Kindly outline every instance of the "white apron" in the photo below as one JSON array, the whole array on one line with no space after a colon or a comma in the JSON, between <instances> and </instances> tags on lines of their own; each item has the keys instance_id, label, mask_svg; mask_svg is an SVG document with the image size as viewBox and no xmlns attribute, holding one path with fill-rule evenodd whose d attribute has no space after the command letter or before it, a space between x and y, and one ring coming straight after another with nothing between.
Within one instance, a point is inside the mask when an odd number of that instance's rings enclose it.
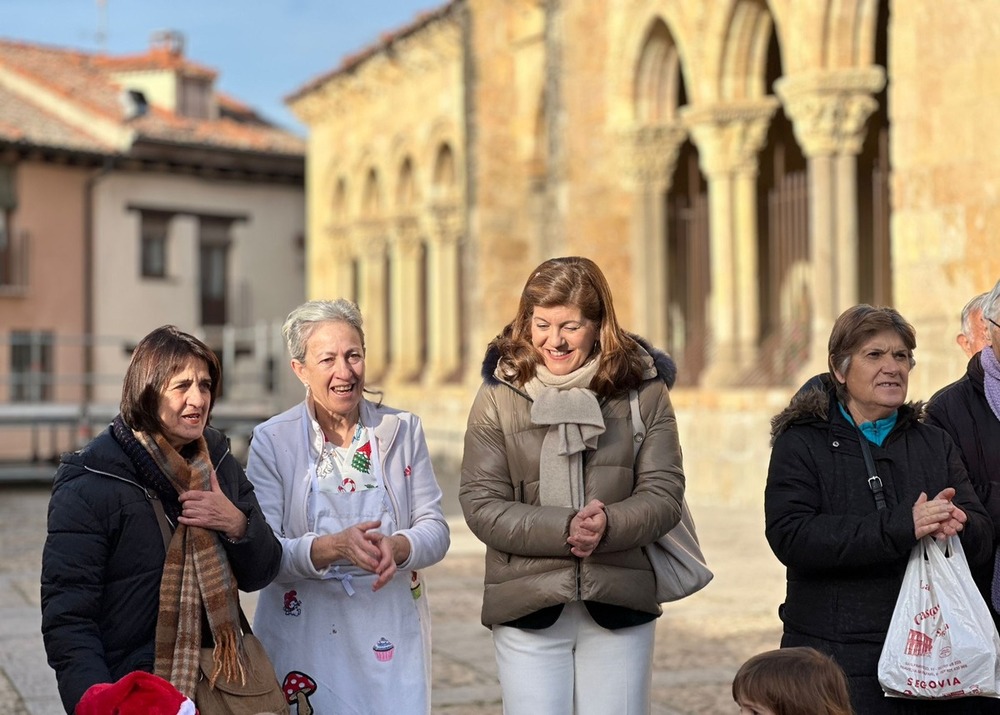
<instances>
[{"instance_id":1,"label":"white apron","mask_svg":"<svg viewBox=\"0 0 1000 715\"><path fill-rule=\"evenodd\" d=\"M306 696L316 715L424 714L430 712L429 673L429 641L424 641L423 630L429 627L429 611L419 583L411 583L412 571L398 571L391 581L376 592L371 591L376 575L349 564L332 567L326 580L309 579L286 585L272 584L261 593L256 612L257 633L268 648L279 679L285 686L287 695L294 688L316 689ZM389 534L398 529L382 475L377 448L371 451L373 473L380 487L343 495L320 490L313 467L311 501L313 528L318 534L335 533L363 521L381 520L381 533ZM292 715L297 714L293 699Z\"/></svg>"}]
</instances>

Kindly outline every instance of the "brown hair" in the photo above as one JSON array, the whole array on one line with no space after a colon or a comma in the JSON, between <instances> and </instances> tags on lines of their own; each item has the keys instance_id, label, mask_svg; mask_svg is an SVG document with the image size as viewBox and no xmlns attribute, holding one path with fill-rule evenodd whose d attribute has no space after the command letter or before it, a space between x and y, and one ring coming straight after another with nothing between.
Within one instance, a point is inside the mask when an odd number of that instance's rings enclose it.
<instances>
[{"instance_id":1,"label":"brown hair","mask_svg":"<svg viewBox=\"0 0 1000 715\"><path fill-rule=\"evenodd\" d=\"M837 387L838 398L842 401L847 400L846 385L839 382L835 371L839 371L843 376L847 374L854 351L874 335L887 330L892 330L898 334L909 352L909 366L914 367L913 351L916 347L915 331L912 325L903 318L899 312L890 307L876 307L866 304L859 304L846 310L837 318L830 335L828 347L828 365L831 378Z\"/></svg>"},{"instance_id":2,"label":"brown hair","mask_svg":"<svg viewBox=\"0 0 1000 715\"><path fill-rule=\"evenodd\" d=\"M512 380L521 386L533 378L541 357L532 344L530 323L535 307L572 306L578 308L584 318L598 324L599 366L590 386L599 396L609 396L625 390L636 388L641 383L644 367L640 346L620 328L615 312L610 286L596 263L584 257L562 257L546 260L534 270L524 286L515 318L490 345L499 350L504 365L512 370Z\"/></svg>"},{"instance_id":3,"label":"brown hair","mask_svg":"<svg viewBox=\"0 0 1000 715\"><path fill-rule=\"evenodd\" d=\"M211 400L209 408L209 416L217 398L221 383L222 369L217 356L203 342L171 325L166 325L154 330L144 337L135 348L124 378L120 410L123 420L131 429L157 435L162 429L158 416L160 397L169 380L193 359L203 360L207 365L211 382Z\"/></svg>"},{"instance_id":4,"label":"brown hair","mask_svg":"<svg viewBox=\"0 0 1000 715\"><path fill-rule=\"evenodd\" d=\"M735 676L732 686L733 700L742 705L751 704L772 710L775 715L853 715L845 673L832 658L810 647L794 647L769 651L753 656L743 664Z\"/></svg>"}]
</instances>

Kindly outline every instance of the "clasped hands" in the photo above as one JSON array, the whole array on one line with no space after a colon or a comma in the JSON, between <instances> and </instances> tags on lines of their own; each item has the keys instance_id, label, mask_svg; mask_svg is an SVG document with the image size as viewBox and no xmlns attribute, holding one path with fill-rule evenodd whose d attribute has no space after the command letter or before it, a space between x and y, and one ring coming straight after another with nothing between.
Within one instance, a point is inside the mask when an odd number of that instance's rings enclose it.
<instances>
[{"instance_id":1,"label":"clasped hands","mask_svg":"<svg viewBox=\"0 0 1000 715\"><path fill-rule=\"evenodd\" d=\"M925 492L921 492L913 507L913 516L915 536L918 540L929 535L941 540L957 534L964 528L967 516L963 510L951 502L956 492L955 488L947 487L931 500Z\"/></svg>"},{"instance_id":2,"label":"clasped hands","mask_svg":"<svg viewBox=\"0 0 1000 715\"><path fill-rule=\"evenodd\" d=\"M570 521L568 543L571 547L571 553L578 557L583 558L591 555L598 545L603 537L607 527L607 516L604 510L604 504L598 500L593 499L578 512Z\"/></svg>"},{"instance_id":3,"label":"clasped hands","mask_svg":"<svg viewBox=\"0 0 1000 715\"><path fill-rule=\"evenodd\" d=\"M337 533L318 536L313 542L311 554L314 565L318 568L323 568L338 560L346 559L359 568L376 574L378 577L373 585L373 591L378 591L392 579L396 572L398 563L402 563L409 557L410 549L409 541L406 537L399 535L388 536L376 530L381 526L381 521L374 520L357 523Z\"/></svg>"}]
</instances>

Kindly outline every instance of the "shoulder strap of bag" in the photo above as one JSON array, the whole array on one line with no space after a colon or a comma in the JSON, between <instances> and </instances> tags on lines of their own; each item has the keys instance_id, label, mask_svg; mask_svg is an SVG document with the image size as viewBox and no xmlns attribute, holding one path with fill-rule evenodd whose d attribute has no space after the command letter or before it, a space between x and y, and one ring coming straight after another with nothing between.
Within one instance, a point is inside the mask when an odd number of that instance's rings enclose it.
<instances>
[{"instance_id":1,"label":"shoulder strap of bag","mask_svg":"<svg viewBox=\"0 0 1000 715\"><path fill-rule=\"evenodd\" d=\"M645 437L645 426L640 415L638 393L636 389L629 389L629 400L633 430L633 458L634 460Z\"/></svg>"},{"instance_id":2,"label":"shoulder strap of bag","mask_svg":"<svg viewBox=\"0 0 1000 715\"><path fill-rule=\"evenodd\" d=\"M883 491L883 485L881 480L877 473L872 455L866 438L860 429L856 428L867 470L869 475L868 484L873 494L876 504L878 510L885 510L887 506Z\"/></svg>"},{"instance_id":3,"label":"shoulder strap of bag","mask_svg":"<svg viewBox=\"0 0 1000 715\"><path fill-rule=\"evenodd\" d=\"M169 550L169 547L172 536L173 530L166 516L160 499L154 494L149 497L151 503L159 525L164 544L165 552Z\"/></svg>"},{"instance_id":4,"label":"shoulder strap of bag","mask_svg":"<svg viewBox=\"0 0 1000 715\"><path fill-rule=\"evenodd\" d=\"M150 500L159 525L164 544L165 552L169 550L170 543L173 535L173 530L163 508L162 503L156 495L151 495ZM241 605L238 604L239 615L243 633L252 633L251 627Z\"/></svg>"}]
</instances>

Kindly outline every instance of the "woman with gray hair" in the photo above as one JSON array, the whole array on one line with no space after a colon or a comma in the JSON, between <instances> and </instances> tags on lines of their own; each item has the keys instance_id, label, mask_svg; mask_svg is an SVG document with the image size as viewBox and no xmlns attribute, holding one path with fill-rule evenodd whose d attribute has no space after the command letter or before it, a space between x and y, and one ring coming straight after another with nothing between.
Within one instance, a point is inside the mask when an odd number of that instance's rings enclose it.
<instances>
[{"instance_id":1,"label":"woman with gray hair","mask_svg":"<svg viewBox=\"0 0 1000 715\"><path fill-rule=\"evenodd\" d=\"M430 617L419 571L443 559L451 540L441 508L441 497L419 417L365 398L365 344L361 313L353 302L342 300L307 302L291 312L282 327L294 372L306 389L305 400L254 429L247 469L266 517L282 545L281 568L273 584L261 592L255 615L255 631L268 651L290 699L298 698L318 713L430 713Z\"/></svg>"}]
</instances>

